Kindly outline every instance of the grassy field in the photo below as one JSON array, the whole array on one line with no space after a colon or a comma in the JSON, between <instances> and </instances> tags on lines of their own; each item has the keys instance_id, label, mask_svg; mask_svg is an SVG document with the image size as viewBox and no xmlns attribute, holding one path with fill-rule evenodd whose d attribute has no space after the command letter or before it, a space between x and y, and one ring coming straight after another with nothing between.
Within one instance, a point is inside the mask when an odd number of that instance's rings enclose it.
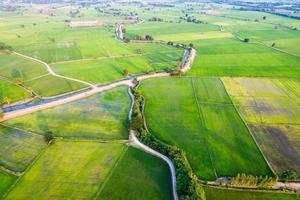
<instances>
[{"instance_id":1,"label":"grassy field","mask_svg":"<svg viewBox=\"0 0 300 200\"><path fill-rule=\"evenodd\" d=\"M300 84L299 80L293 79L276 79L254 78L222 78L223 81L227 90L232 98L242 116L250 127L257 141L274 168L280 175L283 170L290 168L297 172L298 176L300 176L299 166L300 164L300 139L300 115L299 92Z\"/></svg>"},{"instance_id":2,"label":"grassy field","mask_svg":"<svg viewBox=\"0 0 300 200\"><path fill-rule=\"evenodd\" d=\"M0 165L13 171L20 172L24 171L26 168L43 149L47 147L42 136L22 131L10 128L0 125Z\"/></svg>"},{"instance_id":3,"label":"grassy field","mask_svg":"<svg viewBox=\"0 0 300 200\"><path fill-rule=\"evenodd\" d=\"M192 68L188 73L189 75L196 76L256 76L279 77L299 77L300 67L300 58L283 53L278 52L267 47L256 44L246 43L233 39L212 39L210 40L205 40L193 41L194 44L197 51L197 55Z\"/></svg>"},{"instance_id":4,"label":"grassy field","mask_svg":"<svg viewBox=\"0 0 300 200\"><path fill-rule=\"evenodd\" d=\"M2 197L5 193L15 181L16 181L17 177L6 172L2 170L0 170L0 199L2 199Z\"/></svg>"},{"instance_id":5,"label":"grassy field","mask_svg":"<svg viewBox=\"0 0 300 200\"><path fill-rule=\"evenodd\" d=\"M228 96L220 80L216 78L160 78L162 79L148 80L143 82L141 88L146 100L145 111L148 127L153 134L165 142L176 145L185 151L192 167L194 171L201 179L210 180L215 180L216 176L234 176L238 173L242 172L257 175L270 175L271 173L268 167L264 161L257 147L251 137L246 127L237 113Z\"/></svg>"},{"instance_id":6,"label":"grassy field","mask_svg":"<svg viewBox=\"0 0 300 200\"><path fill-rule=\"evenodd\" d=\"M206 24L201 24L183 23L163 23L165 22L158 23L149 22L141 24L138 26L128 26L127 31L128 29L128 36L129 38L133 38L137 35L144 35L148 34L153 36L155 40L163 40L167 41L175 39L175 41L183 39L179 39L185 36L185 34L196 34L200 35L207 32L216 31L219 29L216 25ZM160 28L164 26L164 29ZM174 35L178 35L175 38ZM187 40L188 36L187 38L184 40Z\"/></svg>"},{"instance_id":7,"label":"grassy field","mask_svg":"<svg viewBox=\"0 0 300 200\"><path fill-rule=\"evenodd\" d=\"M6 123L12 126L36 132L40 134L44 134L50 131L56 136L69 137L91 138L106 139L126 139L128 134L127 127L127 114L129 109L130 101L127 92L127 88L121 87L113 90L96 95L88 98L50 109L38 112L22 117L7 121Z\"/></svg>"},{"instance_id":8,"label":"grassy field","mask_svg":"<svg viewBox=\"0 0 300 200\"><path fill-rule=\"evenodd\" d=\"M183 51L175 48L161 45L154 44L146 45L137 44L133 45L129 44L130 48L137 50L137 49L141 49L141 54L138 54L132 50L134 52L129 54L118 57L105 57L96 59L86 60L82 60L71 62L67 62L55 63L51 65L57 73L72 77L79 79L84 80L95 83L104 83L113 81L124 78L124 69L128 70L130 74L135 74L144 73L167 69L176 68L179 58L183 55Z\"/></svg>"},{"instance_id":9,"label":"grassy field","mask_svg":"<svg viewBox=\"0 0 300 200\"><path fill-rule=\"evenodd\" d=\"M6 199L54 199L90 199L95 196L99 188L105 181L111 169L124 151L125 145L120 143L108 143L86 142L66 142L56 141L54 145L53 143L17 183L13 189L9 193Z\"/></svg>"},{"instance_id":10,"label":"grassy field","mask_svg":"<svg viewBox=\"0 0 300 200\"><path fill-rule=\"evenodd\" d=\"M30 97L30 94L25 90L24 89L13 84L4 80L0 80L0 106L1 104L5 104L8 102L5 100L9 99L10 102L13 102Z\"/></svg>"},{"instance_id":11,"label":"grassy field","mask_svg":"<svg viewBox=\"0 0 300 200\"><path fill-rule=\"evenodd\" d=\"M231 199L238 200L295 200L299 199L299 195L294 194L290 194L278 192L259 191L243 190L229 189L221 188L207 187L206 185L205 189L206 195L206 199L209 200L233 200Z\"/></svg>"},{"instance_id":12,"label":"grassy field","mask_svg":"<svg viewBox=\"0 0 300 200\"><path fill-rule=\"evenodd\" d=\"M62 78L55 77L51 75L46 71L46 67L38 63L30 61L13 54L9 54L0 52L0 58L1 62L0 67L0 75L6 79L14 83L18 80L24 80L24 86L28 89L32 90L39 95L44 96L53 96L72 91L87 87L86 85L74 81L70 81ZM19 100L23 96L28 97L24 95L24 91L18 88L10 93L12 100ZM4 84L1 84L2 87L8 87ZM49 86L51 86L51 90L49 90ZM7 95L6 93L2 95Z\"/></svg>"},{"instance_id":13,"label":"grassy field","mask_svg":"<svg viewBox=\"0 0 300 200\"><path fill-rule=\"evenodd\" d=\"M124 198L133 200L144 199L165 199L172 199L172 190L170 182L170 174L168 166L159 159L134 148L129 148L120 162L114 171L111 177L98 197L98 199L113 200L120 199L124 199Z\"/></svg>"}]
</instances>

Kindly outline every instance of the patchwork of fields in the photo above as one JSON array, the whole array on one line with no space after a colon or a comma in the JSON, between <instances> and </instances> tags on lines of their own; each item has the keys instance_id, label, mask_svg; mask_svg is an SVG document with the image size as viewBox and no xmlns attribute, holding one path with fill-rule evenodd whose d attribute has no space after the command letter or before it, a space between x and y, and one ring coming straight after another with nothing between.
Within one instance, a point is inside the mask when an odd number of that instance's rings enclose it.
<instances>
[{"instance_id":1,"label":"patchwork of fields","mask_svg":"<svg viewBox=\"0 0 300 200\"><path fill-rule=\"evenodd\" d=\"M214 180L218 177L229 176L234 176L241 172L258 175L270 175L272 174L255 144L248 130L235 109L220 80L216 78L160 78L162 79L148 80L142 83L141 88L142 92L146 99L145 114L149 130L157 137L165 142L178 146L184 150L194 171L201 179L210 180Z\"/></svg>"},{"instance_id":2,"label":"patchwork of fields","mask_svg":"<svg viewBox=\"0 0 300 200\"><path fill-rule=\"evenodd\" d=\"M256 140L278 174L280 174L287 169L291 169L297 173L298 177L300 176L299 166L300 164L300 115L299 117L300 110L299 97L300 82L296 79L267 79L259 78L255 79L251 78L222 78L225 86L242 116L255 136Z\"/></svg>"},{"instance_id":3,"label":"patchwork of fields","mask_svg":"<svg viewBox=\"0 0 300 200\"><path fill-rule=\"evenodd\" d=\"M234 177L241 173L257 176L277 177L286 182L282 174L288 170L295 172L296 186L300 182L300 25L299 20L263 12L241 10L237 7L223 3L183 2L170 6L147 5L146 1L141 4L134 3L128 5L121 3L111 3L79 6L63 4L27 4L11 3L12 10L4 11L6 3L0 5L0 45L12 46L13 52L0 48L0 121L2 117L2 107L23 103L20 108L28 106L26 102L67 94L59 100L70 97L72 92L102 84L107 84L139 74L146 74L174 69L181 64L184 49L156 43L139 43L116 40L115 35L116 23L122 24L125 37L131 40L147 36L155 40L178 43L194 48L197 52L192 68L184 75L152 79L141 81L138 87L145 99L144 116L149 132L164 143L176 146L182 150L197 178L208 183L203 186L207 200L298 200L300 195L292 190L275 191L214 187L209 184L218 183L219 178ZM121 86L80 100L11 119L0 123L0 199L133 199L173 199L170 168L163 160L129 146L128 131L128 115L131 102L127 87ZM27 59L14 51L33 58ZM48 71L45 61L54 72Z\"/></svg>"}]
</instances>

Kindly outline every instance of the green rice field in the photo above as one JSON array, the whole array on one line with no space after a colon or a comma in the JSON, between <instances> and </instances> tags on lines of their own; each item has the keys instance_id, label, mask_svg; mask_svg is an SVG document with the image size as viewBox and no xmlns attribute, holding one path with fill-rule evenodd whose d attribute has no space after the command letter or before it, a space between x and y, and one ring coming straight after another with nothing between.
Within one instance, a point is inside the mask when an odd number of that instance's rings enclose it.
<instances>
[{"instance_id":1,"label":"green rice field","mask_svg":"<svg viewBox=\"0 0 300 200\"><path fill-rule=\"evenodd\" d=\"M210 180L214 180L218 177L225 176L233 176L241 172L259 175L271 175L270 170L263 159L248 130L233 106L220 80L216 78L161 78L143 82L141 88L142 92L146 99L145 114L149 130L156 136L163 141L177 146L185 151L188 159L194 171L201 179Z\"/></svg>"},{"instance_id":2,"label":"green rice field","mask_svg":"<svg viewBox=\"0 0 300 200\"><path fill-rule=\"evenodd\" d=\"M123 139L127 138L127 115L129 108L130 101L127 92L127 88L122 87L107 92L78 101L70 103L65 105L34 113L5 122L7 124L11 126L38 133L43 135L48 132L52 132L55 136L68 137L83 138L87 139L91 138L98 139Z\"/></svg>"}]
</instances>

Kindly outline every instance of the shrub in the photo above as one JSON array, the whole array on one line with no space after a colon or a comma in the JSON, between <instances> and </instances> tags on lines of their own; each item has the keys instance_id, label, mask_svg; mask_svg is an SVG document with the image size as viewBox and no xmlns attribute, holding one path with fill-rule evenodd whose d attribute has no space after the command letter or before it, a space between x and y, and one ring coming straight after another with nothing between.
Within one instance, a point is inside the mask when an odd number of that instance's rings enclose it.
<instances>
[{"instance_id":1,"label":"shrub","mask_svg":"<svg viewBox=\"0 0 300 200\"><path fill-rule=\"evenodd\" d=\"M287 181L297 180L295 179L297 179L297 175L296 172L293 171L289 169L285 169L287 170L284 170L280 177Z\"/></svg>"},{"instance_id":2,"label":"shrub","mask_svg":"<svg viewBox=\"0 0 300 200\"><path fill-rule=\"evenodd\" d=\"M250 39L249 38L245 38L244 41L246 43L250 42Z\"/></svg>"}]
</instances>

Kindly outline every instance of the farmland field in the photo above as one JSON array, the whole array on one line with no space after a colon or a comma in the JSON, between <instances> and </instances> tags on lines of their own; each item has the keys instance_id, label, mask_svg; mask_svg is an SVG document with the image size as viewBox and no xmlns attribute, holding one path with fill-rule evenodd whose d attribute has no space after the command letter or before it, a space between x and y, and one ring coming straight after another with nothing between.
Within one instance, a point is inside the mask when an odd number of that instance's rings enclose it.
<instances>
[{"instance_id":1,"label":"farmland field","mask_svg":"<svg viewBox=\"0 0 300 200\"><path fill-rule=\"evenodd\" d=\"M0 170L0 198L1 198L11 185L16 181L17 177L2 170Z\"/></svg>"},{"instance_id":2,"label":"farmland field","mask_svg":"<svg viewBox=\"0 0 300 200\"><path fill-rule=\"evenodd\" d=\"M27 115L22 117L7 121L6 123L12 126L35 132L40 134L44 134L51 131L55 136L87 138L106 139L123 139L127 138L127 126L126 124L130 101L127 92L127 88L121 87L110 91L75 102L70 103L62 106Z\"/></svg>"},{"instance_id":3,"label":"farmland field","mask_svg":"<svg viewBox=\"0 0 300 200\"><path fill-rule=\"evenodd\" d=\"M46 67L38 63L30 61L13 54L4 53L0 51L0 61L1 59L0 68L0 76L14 83L18 81L18 80L22 80L24 87L35 92L39 95L44 96L53 96L87 87L86 85L73 81L68 80L61 78L55 77L51 75L46 71ZM18 87L13 94L19 98L12 96L12 100L19 100L20 96L25 96L24 91L20 90ZM50 83L52 88L50 91L48 87ZM8 87L4 84L1 84L1 87Z\"/></svg>"},{"instance_id":4,"label":"farmland field","mask_svg":"<svg viewBox=\"0 0 300 200\"><path fill-rule=\"evenodd\" d=\"M6 127L0 124L0 142L1 146L0 153L0 166L4 167L17 172L21 172L25 170L28 165L33 161L46 146L46 144L42 136L11 128Z\"/></svg>"},{"instance_id":5,"label":"farmland field","mask_svg":"<svg viewBox=\"0 0 300 200\"><path fill-rule=\"evenodd\" d=\"M219 188L209 187L205 187L206 194L206 198L209 200L229 200L233 199L238 200L296 200L300 197L294 194L289 194L277 192L259 191L249 191L241 190L229 189Z\"/></svg>"},{"instance_id":6,"label":"farmland field","mask_svg":"<svg viewBox=\"0 0 300 200\"><path fill-rule=\"evenodd\" d=\"M22 88L15 85L11 83L4 80L0 80L0 104L5 104L8 97L9 101L14 102L19 100L28 98L30 95L29 93Z\"/></svg>"},{"instance_id":7,"label":"farmland field","mask_svg":"<svg viewBox=\"0 0 300 200\"><path fill-rule=\"evenodd\" d=\"M300 153L300 145L299 141L300 137L300 118L299 114L300 110L299 99L299 91L300 83L298 80L288 79L236 78L222 78L223 81L227 90L232 98L242 116L248 124L261 148L276 171L280 174L285 170L289 168L295 170L299 177Z\"/></svg>"},{"instance_id":8,"label":"farmland field","mask_svg":"<svg viewBox=\"0 0 300 200\"><path fill-rule=\"evenodd\" d=\"M0 200L54 199L154 200L176 199L176 192L179 199L220 200L298 200L300 189L300 4L297 0L272 0L144 1L140 0L130 1L20 0L16 1L0 0ZM156 151L155 153L135 140L132 134Z\"/></svg>"},{"instance_id":9,"label":"farmland field","mask_svg":"<svg viewBox=\"0 0 300 200\"><path fill-rule=\"evenodd\" d=\"M104 181L112 167L121 155L125 148L123 144L113 143L98 143L94 142L90 143L86 142L66 142L56 141L42 156L26 173L18 182L12 191L8 195L5 199L26 199L31 198L38 199L61 198L59 199L72 198L81 199L86 198L90 199L96 195L99 187ZM77 190L73 190L75 186Z\"/></svg>"},{"instance_id":10,"label":"farmland field","mask_svg":"<svg viewBox=\"0 0 300 200\"><path fill-rule=\"evenodd\" d=\"M145 112L148 127L153 134L164 141L168 143L177 145L185 151L192 167L195 172L200 178L208 180L213 180L217 177L224 176L234 176L240 172L249 173L259 175L270 175L271 173L249 133L247 129L237 113L228 96L220 80L216 78L163 78L143 82L141 88L146 99ZM176 98L176 102L171 100Z\"/></svg>"},{"instance_id":11,"label":"farmland field","mask_svg":"<svg viewBox=\"0 0 300 200\"><path fill-rule=\"evenodd\" d=\"M170 182L170 176L168 168L161 160L150 155L148 155L138 150L131 148L130 147L116 168L113 174L98 197L98 199L121 199L125 196L129 199L172 199L172 194L169 182Z\"/></svg>"}]
</instances>

